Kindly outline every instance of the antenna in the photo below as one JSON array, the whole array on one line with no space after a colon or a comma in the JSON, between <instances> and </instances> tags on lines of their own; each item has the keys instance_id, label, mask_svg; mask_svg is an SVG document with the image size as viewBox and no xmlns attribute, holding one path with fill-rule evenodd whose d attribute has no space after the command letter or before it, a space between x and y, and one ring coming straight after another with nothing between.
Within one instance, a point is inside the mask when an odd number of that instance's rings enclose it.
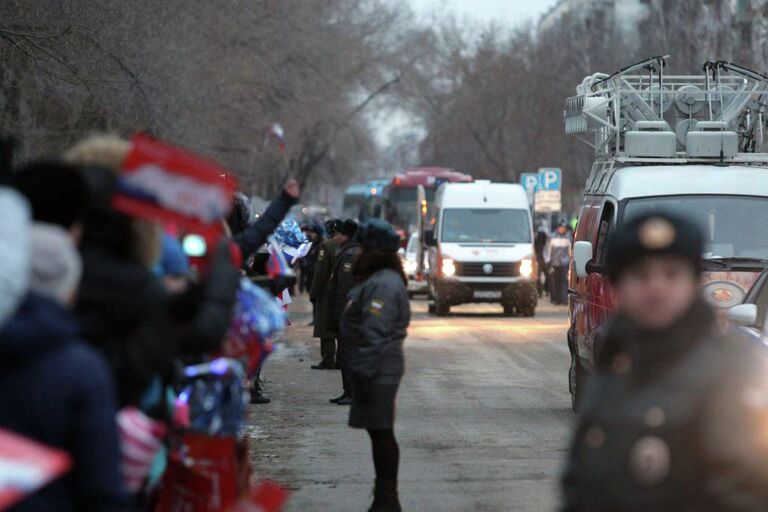
<instances>
[{"instance_id":1,"label":"antenna","mask_svg":"<svg viewBox=\"0 0 768 512\"><path fill-rule=\"evenodd\" d=\"M597 73L586 77L577 88L577 95L567 99L564 112L566 133L572 134L592 147L600 160L651 158L677 159L714 158L722 162L738 157L740 150L751 153L766 151L762 137L762 121L768 114L768 76L724 60L705 62L702 75L673 75L666 72L667 56L654 56L623 68L609 75ZM768 161L768 155L752 157L752 161Z\"/></svg>"}]
</instances>

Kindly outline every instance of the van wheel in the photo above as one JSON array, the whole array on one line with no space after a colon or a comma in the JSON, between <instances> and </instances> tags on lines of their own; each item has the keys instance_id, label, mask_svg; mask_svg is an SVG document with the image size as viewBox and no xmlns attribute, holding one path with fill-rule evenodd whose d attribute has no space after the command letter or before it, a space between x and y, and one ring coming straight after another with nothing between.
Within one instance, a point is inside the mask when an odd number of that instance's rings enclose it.
<instances>
[{"instance_id":1,"label":"van wheel","mask_svg":"<svg viewBox=\"0 0 768 512\"><path fill-rule=\"evenodd\" d=\"M569 371L569 387L571 398L573 412L578 412L582 401L585 374L578 359L578 355L574 349L571 349L571 365Z\"/></svg>"},{"instance_id":2,"label":"van wheel","mask_svg":"<svg viewBox=\"0 0 768 512\"><path fill-rule=\"evenodd\" d=\"M534 317L535 315L535 306L527 306L529 307L522 308L518 308L518 310L521 316L526 317Z\"/></svg>"},{"instance_id":3,"label":"van wheel","mask_svg":"<svg viewBox=\"0 0 768 512\"><path fill-rule=\"evenodd\" d=\"M442 317L448 316L450 312L450 306L446 303L444 299L441 298L439 293L436 293L434 299L434 312L437 316Z\"/></svg>"}]
</instances>

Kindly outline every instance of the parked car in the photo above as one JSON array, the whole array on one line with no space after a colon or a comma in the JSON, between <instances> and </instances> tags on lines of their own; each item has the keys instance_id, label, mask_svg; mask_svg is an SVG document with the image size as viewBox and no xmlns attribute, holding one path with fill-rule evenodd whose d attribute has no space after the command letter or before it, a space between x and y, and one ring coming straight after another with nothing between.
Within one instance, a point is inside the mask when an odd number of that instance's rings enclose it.
<instances>
[{"instance_id":1,"label":"parked car","mask_svg":"<svg viewBox=\"0 0 768 512\"><path fill-rule=\"evenodd\" d=\"M401 250L401 256L403 260L403 267L408 279L408 292L411 297L422 294L429 294L429 285L424 275L418 275L419 237L417 233L413 233L409 238L406 248ZM424 256L424 270L428 272L429 268L427 254L423 252Z\"/></svg>"},{"instance_id":2,"label":"parked car","mask_svg":"<svg viewBox=\"0 0 768 512\"><path fill-rule=\"evenodd\" d=\"M586 183L569 272L569 326L567 341L571 356L569 387L574 409L578 405L586 378L593 370L598 339L614 309L605 267L605 249L614 229L632 216L659 211L677 212L697 222L705 236L705 252L702 256L704 297L725 317L729 309L741 303L762 271L768 267L768 152L761 137L755 137L755 131L740 128L745 123L761 132L752 122L749 105L755 90L768 92L768 80L750 71L721 62L715 89L729 106L727 111L717 110L704 92L710 86L708 76L657 76L659 94L638 94L649 65L662 70L664 57L656 57L624 69L612 75L598 74L587 77L577 88L578 95L566 101L566 132L595 138L596 159ZM730 313L735 318L748 314L747 305ZM740 84L737 92L728 84Z\"/></svg>"}]
</instances>

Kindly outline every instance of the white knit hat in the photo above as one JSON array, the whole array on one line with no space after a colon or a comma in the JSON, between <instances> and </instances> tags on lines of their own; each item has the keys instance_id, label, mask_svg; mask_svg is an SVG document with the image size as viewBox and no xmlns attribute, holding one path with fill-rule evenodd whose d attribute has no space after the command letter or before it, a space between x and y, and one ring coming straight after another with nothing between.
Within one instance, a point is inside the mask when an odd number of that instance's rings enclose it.
<instances>
[{"instance_id":1,"label":"white knit hat","mask_svg":"<svg viewBox=\"0 0 768 512\"><path fill-rule=\"evenodd\" d=\"M43 223L33 223L30 232L30 251L31 273L30 286L31 290L41 295L49 297L63 304L67 304L74 295L79 285L82 269L82 262L70 234L61 227Z\"/></svg>"},{"instance_id":2,"label":"white knit hat","mask_svg":"<svg viewBox=\"0 0 768 512\"><path fill-rule=\"evenodd\" d=\"M0 326L16 311L21 300L27 292L29 279L29 253L28 234L30 222L30 212L26 201L17 191L4 187L0 187Z\"/></svg>"}]
</instances>

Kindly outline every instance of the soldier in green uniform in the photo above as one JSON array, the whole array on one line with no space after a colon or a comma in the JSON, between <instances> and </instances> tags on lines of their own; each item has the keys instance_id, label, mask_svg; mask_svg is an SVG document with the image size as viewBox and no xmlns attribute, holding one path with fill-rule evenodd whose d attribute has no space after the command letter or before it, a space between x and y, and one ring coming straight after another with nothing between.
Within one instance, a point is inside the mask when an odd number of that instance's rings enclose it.
<instances>
[{"instance_id":1,"label":"soldier in green uniform","mask_svg":"<svg viewBox=\"0 0 768 512\"><path fill-rule=\"evenodd\" d=\"M348 219L340 226L338 239L340 244L332 272L329 299L327 320L331 329L338 333L341 315L347 304L349 291L357 284L357 278L353 271L355 260L360 250L360 246L355 237L359 226L353 219ZM338 337L337 361L341 367L343 391L340 395L329 400L340 405L351 405L351 385L349 373L345 360L345 356L350 340L346 340L342 337Z\"/></svg>"},{"instance_id":2,"label":"soldier in green uniform","mask_svg":"<svg viewBox=\"0 0 768 512\"><path fill-rule=\"evenodd\" d=\"M319 338L321 346L321 361L310 368L319 370L339 368L336 361L336 331L328 327L328 305L331 274L335 261L335 257L338 247L337 234L343 223L338 219L328 220L325 227L329 238L322 243L316 261L312 283L309 292L311 302L315 305L314 312L314 337Z\"/></svg>"},{"instance_id":3,"label":"soldier in green uniform","mask_svg":"<svg viewBox=\"0 0 768 512\"><path fill-rule=\"evenodd\" d=\"M667 213L650 213L627 221L610 235L607 256L607 269L618 314L610 324L596 354L596 372L588 382L563 480L565 512L635 512L648 511L745 512L768 510L768 352L760 337L740 327L720 327L714 312L700 295L700 273L704 243L699 227L683 217Z\"/></svg>"}]
</instances>

